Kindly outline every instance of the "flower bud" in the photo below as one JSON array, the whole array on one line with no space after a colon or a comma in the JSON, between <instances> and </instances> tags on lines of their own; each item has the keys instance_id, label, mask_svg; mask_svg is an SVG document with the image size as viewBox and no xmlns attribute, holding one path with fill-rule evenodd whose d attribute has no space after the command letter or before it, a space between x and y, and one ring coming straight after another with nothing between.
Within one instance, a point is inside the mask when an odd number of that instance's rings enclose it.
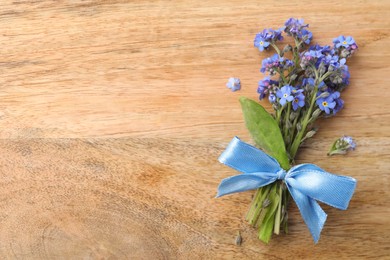
<instances>
[{"instance_id":1,"label":"flower bud","mask_svg":"<svg viewBox=\"0 0 390 260\"><path fill-rule=\"evenodd\" d=\"M326 67L324 63L322 62L321 62L318 68L318 71L320 75L323 75L325 73L326 69Z\"/></svg>"},{"instance_id":2,"label":"flower bud","mask_svg":"<svg viewBox=\"0 0 390 260\"><path fill-rule=\"evenodd\" d=\"M324 98L328 97L330 94L329 92L324 92L320 94L317 98L317 99Z\"/></svg>"},{"instance_id":3,"label":"flower bud","mask_svg":"<svg viewBox=\"0 0 390 260\"><path fill-rule=\"evenodd\" d=\"M292 46L288 44L288 45L285 46L283 50L284 53L292 51Z\"/></svg>"},{"instance_id":4,"label":"flower bud","mask_svg":"<svg viewBox=\"0 0 390 260\"><path fill-rule=\"evenodd\" d=\"M276 102L276 96L275 95L271 93L268 98L270 103L272 104Z\"/></svg>"},{"instance_id":5,"label":"flower bud","mask_svg":"<svg viewBox=\"0 0 390 260\"><path fill-rule=\"evenodd\" d=\"M270 199L267 198L263 201L262 206L264 208L268 207L271 203Z\"/></svg>"},{"instance_id":6,"label":"flower bud","mask_svg":"<svg viewBox=\"0 0 390 260\"><path fill-rule=\"evenodd\" d=\"M294 81L297 77L297 74L292 74L290 77L290 82Z\"/></svg>"},{"instance_id":7,"label":"flower bud","mask_svg":"<svg viewBox=\"0 0 390 260\"><path fill-rule=\"evenodd\" d=\"M320 115L322 111L318 108L313 112L313 113L312 117L316 118Z\"/></svg>"},{"instance_id":8,"label":"flower bud","mask_svg":"<svg viewBox=\"0 0 390 260\"><path fill-rule=\"evenodd\" d=\"M356 144L352 138L353 137L347 136L343 136L335 141L332 146L328 153L329 156L337 154L346 154L347 152L348 151L353 150L356 148Z\"/></svg>"},{"instance_id":9,"label":"flower bud","mask_svg":"<svg viewBox=\"0 0 390 260\"><path fill-rule=\"evenodd\" d=\"M292 125L292 124L290 120L286 120L285 126L287 129L291 129Z\"/></svg>"},{"instance_id":10,"label":"flower bud","mask_svg":"<svg viewBox=\"0 0 390 260\"><path fill-rule=\"evenodd\" d=\"M302 127L300 122L298 122L296 127L298 132L301 131Z\"/></svg>"},{"instance_id":11,"label":"flower bud","mask_svg":"<svg viewBox=\"0 0 390 260\"><path fill-rule=\"evenodd\" d=\"M238 232L236 239L235 244L239 246L242 244L242 237L239 231Z\"/></svg>"},{"instance_id":12,"label":"flower bud","mask_svg":"<svg viewBox=\"0 0 390 260\"><path fill-rule=\"evenodd\" d=\"M291 112L290 116L289 117L289 118L292 122L298 115L298 113L296 112Z\"/></svg>"},{"instance_id":13,"label":"flower bud","mask_svg":"<svg viewBox=\"0 0 390 260\"><path fill-rule=\"evenodd\" d=\"M316 133L316 131L312 130L310 131L306 134L306 135L304 139L307 139L313 137Z\"/></svg>"}]
</instances>

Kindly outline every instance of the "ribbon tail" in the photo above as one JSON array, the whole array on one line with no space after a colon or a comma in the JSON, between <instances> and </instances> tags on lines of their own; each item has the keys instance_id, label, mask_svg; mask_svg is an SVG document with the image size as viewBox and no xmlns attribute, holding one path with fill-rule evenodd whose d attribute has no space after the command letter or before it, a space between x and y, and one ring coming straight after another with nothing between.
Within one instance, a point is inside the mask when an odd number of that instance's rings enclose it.
<instances>
[{"instance_id":1,"label":"ribbon tail","mask_svg":"<svg viewBox=\"0 0 390 260\"><path fill-rule=\"evenodd\" d=\"M299 191L292 188L287 185L289 191L297 205L304 220L313 238L315 243L318 243L320 236L320 234L326 221L327 215L315 200L305 195Z\"/></svg>"},{"instance_id":2,"label":"ribbon tail","mask_svg":"<svg viewBox=\"0 0 390 260\"><path fill-rule=\"evenodd\" d=\"M275 174L270 173L266 172L258 172L254 173L250 173L242 174L226 178L222 180L218 188L218 192L216 197L220 197L226 195L239 192L256 189L263 186L270 184L276 180Z\"/></svg>"}]
</instances>

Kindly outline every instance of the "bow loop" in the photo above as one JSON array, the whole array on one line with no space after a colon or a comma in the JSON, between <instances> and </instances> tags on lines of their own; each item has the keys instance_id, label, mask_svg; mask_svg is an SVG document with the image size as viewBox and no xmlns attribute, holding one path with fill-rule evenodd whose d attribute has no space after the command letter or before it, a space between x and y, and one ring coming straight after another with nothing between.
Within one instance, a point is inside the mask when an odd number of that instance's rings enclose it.
<instances>
[{"instance_id":1,"label":"bow loop","mask_svg":"<svg viewBox=\"0 0 390 260\"><path fill-rule=\"evenodd\" d=\"M301 164L292 168L290 177L296 181L288 180L288 187L289 187L299 191L311 198L322 202L336 208L344 210L348 208L349 202L353 195L356 185L356 179L346 176L335 175L327 172L315 165L311 164Z\"/></svg>"},{"instance_id":2,"label":"bow loop","mask_svg":"<svg viewBox=\"0 0 390 260\"><path fill-rule=\"evenodd\" d=\"M234 137L225 150L221 155L218 160L222 163L232 168L244 173L262 172L269 171L276 172L280 169L280 165L275 159L256 148L248 144L241 141L238 137Z\"/></svg>"},{"instance_id":3,"label":"bow loop","mask_svg":"<svg viewBox=\"0 0 390 260\"><path fill-rule=\"evenodd\" d=\"M315 165L311 164L303 164L292 167L288 172L281 168L278 162L273 158L262 151L250 145L243 142L235 136L226 149L219 158L220 162L243 173L239 175L233 176L222 180L218 188L217 198L228 194L250 190L265 186L279 180L284 180L289 191L297 205L305 222L309 229L315 242L317 243L322 229L327 217L326 213L320 207L316 200L323 202L339 209L346 209L353 194L356 187L356 180L350 177L335 175L327 172Z\"/></svg>"}]
</instances>

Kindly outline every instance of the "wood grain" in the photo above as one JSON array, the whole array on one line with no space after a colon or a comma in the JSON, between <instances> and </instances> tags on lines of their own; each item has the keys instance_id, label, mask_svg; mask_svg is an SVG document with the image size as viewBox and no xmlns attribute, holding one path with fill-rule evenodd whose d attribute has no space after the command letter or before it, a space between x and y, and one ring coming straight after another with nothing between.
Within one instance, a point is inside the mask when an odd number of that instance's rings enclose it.
<instances>
[{"instance_id":1,"label":"wood grain","mask_svg":"<svg viewBox=\"0 0 390 260\"><path fill-rule=\"evenodd\" d=\"M390 74L389 1L267 1L200 1L58 0L13 1L5 0L0 2L0 99L0 176L0 259L278 259L334 259L390 258L390 198L388 173L390 169L390 124L388 78ZM219 164L216 159L234 134L249 142L238 102L239 95L257 99L256 82L263 77L259 72L260 62L267 54L259 54L252 43L255 32L267 27L277 28L290 16L305 18L314 34L316 42L324 44L341 34L353 35L360 47L358 54L350 60L351 84L343 96L347 106L338 116L319 123L320 131L300 152L298 162L314 162L330 171L355 177L358 181L357 191L347 212L324 206L329 216L319 243L315 246L295 206L291 204L290 233L273 238L268 246L256 240L256 231L248 226L243 218L248 206L252 191L214 200L216 188L221 179L234 174L232 170ZM343 134L353 135L359 148L348 156L327 158L325 154L332 141ZM232 76L240 77L244 87L240 92L230 93L225 86L226 79ZM244 238L241 247L234 244L238 229Z\"/></svg>"}]
</instances>

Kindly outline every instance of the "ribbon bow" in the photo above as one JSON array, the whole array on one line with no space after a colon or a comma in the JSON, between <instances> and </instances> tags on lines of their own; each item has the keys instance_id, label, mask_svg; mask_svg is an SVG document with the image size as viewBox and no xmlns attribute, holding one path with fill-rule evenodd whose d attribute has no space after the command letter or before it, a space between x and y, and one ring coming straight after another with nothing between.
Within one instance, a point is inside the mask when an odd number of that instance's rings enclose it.
<instances>
[{"instance_id":1,"label":"ribbon bow","mask_svg":"<svg viewBox=\"0 0 390 260\"><path fill-rule=\"evenodd\" d=\"M327 172L313 164L304 164L296 165L286 172L275 159L258 149L248 144L243 142L235 136L226 149L219 158L220 162L243 173L239 175L233 176L222 180L218 188L218 197L233 193L255 189L272 183L278 180L283 180L297 205L305 222L316 244L319 240L320 234L327 217L327 215L322 209L316 201L317 200L336 208L346 210L356 187L356 180L350 177L335 175Z\"/></svg>"}]
</instances>

